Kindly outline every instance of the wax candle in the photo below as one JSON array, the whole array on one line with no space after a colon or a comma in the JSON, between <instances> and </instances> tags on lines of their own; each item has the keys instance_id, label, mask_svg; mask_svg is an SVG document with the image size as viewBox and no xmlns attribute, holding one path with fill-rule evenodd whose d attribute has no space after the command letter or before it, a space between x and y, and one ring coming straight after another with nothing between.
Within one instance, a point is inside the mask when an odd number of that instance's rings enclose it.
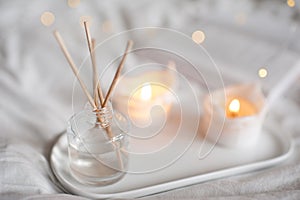
<instances>
[{"instance_id":1,"label":"wax candle","mask_svg":"<svg viewBox=\"0 0 300 200\"><path fill-rule=\"evenodd\" d=\"M165 115L161 116L160 113L155 113L155 109L152 109L156 106L159 106L164 112L166 114L169 112L172 102L170 98L170 94L168 90L165 86L158 85L154 83L146 83L129 97L127 107L129 117L136 126L143 127L149 126L152 122L152 114L156 118L162 117L166 117Z\"/></svg>"},{"instance_id":2,"label":"wax candle","mask_svg":"<svg viewBox=\"0 0 300 200\"><path fill-rule=\"evenodd\" d=\"M121 112L127 115L133 124L141 128L149 126L152 122L152 117L154 116L156 120L164 120L167 116L173 102L175 101L174 96L174 92L177 86L176 71L174 67L169 68L158 70L154 70L146 71L137 75L133 77L122 77L118 86L115 94L112 99L115 107ZM153 108L159 105L159 109L164 111L163 113ZM157 113L154 111L158 111Z\"/></svg>"},{"instance_id":3,"label":"wax candle","mask_svg":"<svg viewBox=\"0 0 300 200\"><path fill-rule=\"evenodd\" d=\"M201 130L205 138L209 140L210 142L229 147L245 147L250 145L254 145L260 135L264 114L262 111L264 106L265 98L261 91L260 87L256 84L242 84L228 87L224 89L216 91L206 96L204 100L204 110L201 122Z\"/></svg>"},{"instance_id":4,"label":"wax candle","mask_svg":"<svg viewBox=\"0 0 300 200\"><path fill-rule=\"evenodd\" d=\"M233 100L228 101L226 108L226 116L229 118L241 117L255 115L257 112L255 106L248 101L242 98L238 98L239 97L235 98L231 99Z\"/></svg>"}]
</instances>

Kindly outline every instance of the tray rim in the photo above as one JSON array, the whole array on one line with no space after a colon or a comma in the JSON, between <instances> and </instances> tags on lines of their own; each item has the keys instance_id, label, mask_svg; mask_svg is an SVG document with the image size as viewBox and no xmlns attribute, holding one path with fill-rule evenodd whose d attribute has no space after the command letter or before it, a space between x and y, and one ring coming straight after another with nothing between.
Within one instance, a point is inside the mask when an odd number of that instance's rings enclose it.
<instances>
[{"instance_id":1,"label":"tray rim","mask_svg":"<svg viewBox=\"0 0 300 200\"><path fill-rule=\"evenodd\" d=\"M188 177L162 183L158 184L126 191L119 192L113 193L93 193L80 190L67 183L60 176L56 171L54 165L52 157L54 148L63 138L67 139L66 136L66 131L63 131L54 143L51 149L50 156L50 167L53 173L61 185L64 190L76 195L79 195L91 198L98 198L102 199L113 198L135 198L147 196L156 194L168 191L175 189L189 186L209 181L231 176L254 171L260 170L274 166L281 163L292 155L294 151L295 146L295 142L291 138L290 134L285 134L285 141L280 141L283 143L288 143L289 147L280 155L264 160L232 167L222 169L215 171L210 172ZM164 188L163 190L160 188ZM282 138L284 137L280 136Z\"/></svg>"}]
</instances>

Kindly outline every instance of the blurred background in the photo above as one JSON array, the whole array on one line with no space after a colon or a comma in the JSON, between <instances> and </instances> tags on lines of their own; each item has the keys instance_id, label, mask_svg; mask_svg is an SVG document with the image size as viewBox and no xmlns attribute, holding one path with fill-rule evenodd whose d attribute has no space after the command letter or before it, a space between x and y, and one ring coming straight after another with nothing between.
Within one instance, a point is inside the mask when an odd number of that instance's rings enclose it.
<instances>
[{"instance_id":1,"label":"blurred background","mask_svg":"<svg viewBox=\"0 0 300 200\"><path fill-rule=\"evenodd\" d=\"M280 122L299 144L300 96L300 75L295 68L300 68L300 0L189 0L183 1L177 0L155 1L143 0L133 1L111 0L98 1L78 0L48 0L44 1L34 0L22 1L12 0L8 1L0 0L0 7L0 147L5 153L0 154L1 178L0 191L6 195L12 193L14 197L59 192L48 176L48 163L42 158L47 158L51 146L56 136L66 128L66 122L76 109L82 108L86 99L80 90L74 93L74 77L53 36L54 29L60 31L77 65L82 67L82 77L90 85L91 69L87 60L88 52L82 23L87 19L91 28L91 32L100 46L97 55L97 61L102 67L99 72L103 74L110 61L124 52L126 39L133 39L138 47L154 47L177 51L176 53L187 59L206 78L202 79L194 75L192 68L179 65L177 70L188 78L191 77L198 85L200 89L205 87L205 82L213 90L229 84L247 82L260 82L266 95L274 91L291 70L295 70L291 86L288 86L273 110L274 117ZM300 170L299 158L291 161L293 167L285 173L293 173ZM296 183L292 189L300 190L299 181L300 177L298 176L289 183ZM126 71L137 62L134 58L130 58L125 68ZM14 165L8 160L15 157L23 165ZM28 184L35 186L26 190L20 187ZM142 34L136 34L133 30L142 30ZM110 42L116 38L120 38L116 43ZM111 70L115 70L115 65L107 70ZM154 56L153 61L160 59ZM224 193L218 191L215 195ZM108 80L112 78L108 75ZM296 190L296 195L300 195Z\"/></svg>"}]
</instances>

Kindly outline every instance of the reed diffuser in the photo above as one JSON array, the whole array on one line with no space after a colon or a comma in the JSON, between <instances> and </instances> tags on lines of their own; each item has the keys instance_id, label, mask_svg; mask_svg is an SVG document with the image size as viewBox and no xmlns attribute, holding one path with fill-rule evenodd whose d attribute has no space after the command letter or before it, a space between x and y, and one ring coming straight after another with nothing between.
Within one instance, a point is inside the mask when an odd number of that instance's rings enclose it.
<instances>
[{"instance_id":1,"label":"reed diffuser","mask_svg":"<svg viewBox=\"0 0 300 200\"><path fill-rule=\"evenodd\" d=\"M89 28L86 21L84 24L86 38L93 69L93 95L90 94L84 82L80 77L79 72L69 52L66 47L62 38L58 31L54 31L54 35L63 53L78 81L82 89L88 100L89 104L84 110L74 115L70 118L67 132L68 136L69 165L71 173L76 180L84 184L103 185L111 184L119 180L125 173L127 168L128 158L125 148L128 144L126 134L129 130L129 124L127 119L121 114L113 110L110 103L110 97L119 78L128 54L133 44L131 40L128 41L125 51L117 69L112 82L108 90L106 95L104 95L98 77L95 55L95 39L91 39Z\"/></svg>"}]
</instances>

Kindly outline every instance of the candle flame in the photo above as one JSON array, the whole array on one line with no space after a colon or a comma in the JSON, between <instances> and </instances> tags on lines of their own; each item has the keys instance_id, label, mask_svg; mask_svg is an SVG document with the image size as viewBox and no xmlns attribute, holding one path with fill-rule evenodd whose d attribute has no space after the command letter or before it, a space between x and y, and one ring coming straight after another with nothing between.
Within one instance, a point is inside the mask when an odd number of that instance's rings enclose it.
<instances>
[{"instance_id":1,"label":"candle flame","mask_svg":"<svg viewBox=\"0 0 300 200\"><path fill-rule=\"evenodd\" d=\"M229 111L232 113L238 113L240 109L240 103L238 99L234 99L230 102L229 107Z\"/></svg>"},{"instance_id":2,"label":"candle flame","mask_svg":"<svg viewBox=\"0 0 300 200\"><path fill-rule=\"evenodd\" d=\"M150 99L152 95L152 88L150 84L148 84L144 85L141 89L141 94L140 92L141 98L142 100L146 101Z\"/></svg>"}]
</instances>

